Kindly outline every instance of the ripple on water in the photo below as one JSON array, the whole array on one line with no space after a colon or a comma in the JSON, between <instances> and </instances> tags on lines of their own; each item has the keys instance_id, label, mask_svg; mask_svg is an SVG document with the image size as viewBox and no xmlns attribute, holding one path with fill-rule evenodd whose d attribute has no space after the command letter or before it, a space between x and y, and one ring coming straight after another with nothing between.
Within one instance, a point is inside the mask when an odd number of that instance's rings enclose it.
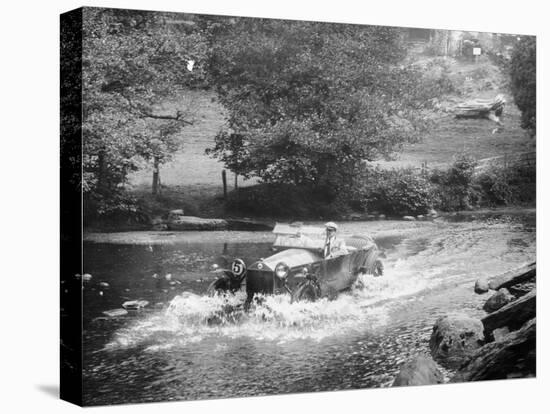
<instances>
[{"instance_id":1,"label":"ripple on water","mask_svg":"<svg viewBox=\"0 0 550 414\"><path fill-rule=\"evenodd\" d=\"M433 323L438 316L450 310L460 310L470 314L478 311L482 297L473 293L473 281L480 276L492 276L534 260L536 234L525 230L516 223L494 221L457 223L428 227L395 239L395 244L386 246L385 273L381 278L360 277L353 289L332 301L324 299L314 303L290 303L288 295L267 296L247 314L242 311L245 294L211 297L185 292L174 297L165 308L141 314L112 325L112 331L95 333L104 335L103 350L86 359L85 377L90 386L96 385L95 392L87 397L98 403L184 399L385 386L391 384L400 364L410 356L426 351ZM172 254L161 250L171 265L187 269L187 258L183 249Z\"/></svg>"}]
</instances>

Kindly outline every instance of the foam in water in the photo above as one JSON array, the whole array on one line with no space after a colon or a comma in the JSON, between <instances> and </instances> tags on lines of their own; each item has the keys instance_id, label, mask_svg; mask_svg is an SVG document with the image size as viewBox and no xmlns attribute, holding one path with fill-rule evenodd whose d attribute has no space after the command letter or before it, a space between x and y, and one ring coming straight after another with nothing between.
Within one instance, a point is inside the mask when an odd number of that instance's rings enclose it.
<instances>
[{"instance_id":1,"label":"foam in water","mask_svg":"<svg viewBox=\"0 0 550 414\"><path fill-rule=\"evenodd\" d=\"M394 266L386 268L386 276L375 278L370 275L360 275L350 292L341 293L336 300L321 299L315 302L301 302L291 303L289 295L272 295L260 296L258 302L252 306L249 312L244 312L242 305L246 297L245 292L211 297L198 295L187 292L175 297L165 311L150 316L117 333L109 348L128 347L146 344L157 336L161 338L162 344L152 344L145 348L149 351L160 351L214 337L236 338L247 337L257 340L268 340L280 343L293 340L304 339L321 340L325 338L357 331L373 330L386 324L392 303L388 300L412 294L426 288L428 282L400 271L400 265L398 261Z\"/></svg>"}]
</instances>

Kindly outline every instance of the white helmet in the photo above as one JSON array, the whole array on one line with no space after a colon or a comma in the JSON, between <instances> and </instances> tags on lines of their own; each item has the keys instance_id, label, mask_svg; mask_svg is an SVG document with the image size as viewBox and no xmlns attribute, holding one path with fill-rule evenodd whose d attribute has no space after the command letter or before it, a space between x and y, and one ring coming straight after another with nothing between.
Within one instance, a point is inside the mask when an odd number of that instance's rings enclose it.
<instances>
[{"instance_id":1,"label":"white helmet","mask_svg":"<svg viewBox=\"0 0 550 414\"><path fill-rule=\"evenodd\" d=\"M330 229L337 230L338 228L337 224L333 222L328 222L325 224L325 228L328 229Z\"/></svg>"}]
</instances>

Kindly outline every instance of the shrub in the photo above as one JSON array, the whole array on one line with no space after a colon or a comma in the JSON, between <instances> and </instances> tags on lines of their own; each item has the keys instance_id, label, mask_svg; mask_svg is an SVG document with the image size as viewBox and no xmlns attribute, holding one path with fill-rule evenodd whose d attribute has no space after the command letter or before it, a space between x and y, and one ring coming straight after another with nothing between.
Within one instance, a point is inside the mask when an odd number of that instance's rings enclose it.
<instances>
[{"instance_id":1,"label":"shrub","mask_svg":"<svg viewBox=\"0 0 550 414\"><path fill-rule=\"evenodd\" d=\"M495 206L534 202L536 199L536 170L535 166L529 165L516 165L506 166L497 164L492 166L477 177L476 182L480 190L481 204L488 206Z\"/></svg>"},{"instance_id":2,"label":"shrub","mask_svg":"<svg viewBox=\"0 0 550 414\"><path fill-rule=\"evenodd\" d=\"M460 94L461 90L461 82L457 77L453 76L450 67L450 65L446 60L438 58L427 62L418 67L424 73L418 86L419 90L416 92L419 98L425 101L429 101L442 96L450 94Z\"/></svg>"},{"instance_id":3,"label":"shrub","mask_svg":"<svg viewBox=\"0 0 550 414\"><path fill-rule=\"evenodd\" d=\"M431 208L434 195L432 186L426 178L411 169L379 170L380 169L368 172L364 179L363 185L360 191L362 198L362 207L367 211L378 211L390 215L404 215L409 214L413 215L424 214Z\"/></svg>"},{"instance_id":4,"label":"shrub","mask_svg":"<svg viewBox=\"0 0 550 414\"><path fill-rule=\"evenodd\" d=\"M256 216L263 216L293 218L338 218L347 213L349 209L344 201L337 200L331 192L322 188L315 189L310 186L298 186L291 184L266 183L244 188L229 193L226 205L228 212L244 213Z\"/></svg>"},{"instance_id":5,"label":"shrub","mask_svg":"<svg viewBox=\"0 0 550 414\"><path fill-rule=\"evenodd\" d=\"M136 199L122 190L112 192L104 196L99 193L92 194L88 193L84 199L83 207L84 209L84 226L87 226L94 222L99 221L105 223L148 223L149 217L140 206Z\"/></svg>"},{"instance_id":6,"label":"shrub","mask_svg":"<svg viewBox=\"0 0 550 414\"><path fill-rule=\"evenodd\" d=\"M478 190L474 178L476 163L474 158L466 154L460 154L456 156L454 161L450 168L446 170L436 170L432 171L429 178L430 182L436 186L438 207L444 210L451 210L470 209L473 205L478 204Z\"/></svg>"}]
</instances>

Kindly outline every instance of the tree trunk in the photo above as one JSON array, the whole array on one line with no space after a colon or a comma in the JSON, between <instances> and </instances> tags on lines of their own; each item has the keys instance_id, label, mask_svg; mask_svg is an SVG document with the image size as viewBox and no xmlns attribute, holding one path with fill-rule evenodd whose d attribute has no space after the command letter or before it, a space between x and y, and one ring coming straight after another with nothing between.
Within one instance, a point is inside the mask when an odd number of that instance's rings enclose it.
<instances>
[{"instance_id":1,"label":"tree trunk","mask_svg":"<svg viewBox=\"0 0 550 414\"><path fill-rule=\"evenodd\" d=\"M157 195L159 191L159 183L160 179L159 174L159 162L158 157L154 157L153 175L152 188L152 193L153 195Z\"/></svg>"},{"instance_id":2,"label":"tree trunk","mask_svg":"<svg viewBox=\"0 0 550 414\"><path fill-rule=\"evenodd\" d=\"M227 185L226 170L222 170L222 182L223 188L224 200L227 200Z\"/></svg>"}]
</instances>

